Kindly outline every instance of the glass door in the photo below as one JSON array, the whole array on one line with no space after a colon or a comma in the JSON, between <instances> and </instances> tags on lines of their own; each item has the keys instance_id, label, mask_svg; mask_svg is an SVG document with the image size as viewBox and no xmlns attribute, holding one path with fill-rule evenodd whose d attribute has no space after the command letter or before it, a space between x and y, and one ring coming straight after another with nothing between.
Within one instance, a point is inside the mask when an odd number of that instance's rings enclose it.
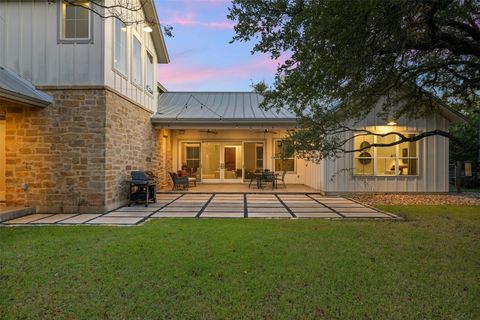
<instances>
[{"instance_id":1,"label":"glass door","mask_svg":"<svg viewBox=\"0 0 480 320\"><path fill-rule=\"evenodd\" d=\"M202 143L202 148L201 152L202 156L202 182L221 182L221 149L222 145L220 143L208 142Z\"/></svg>"},{"instance_id":2,"label":"glass door","mask_svg":"<svg viewBox=\"0 0 480 320\"><path fill-rule=\"evenodd\" d=\"M235 182L239 183L242 182L243 176L243 166L242 143L240 142L236 143L224 143L222 147L223 147L223 157L222 161L223 173L222 182Z\"/></svg>"},{"instance_id":3,"label":"glass door","mask_svg":"<svg viewBox=\"0 0 480 320\"><path fill-rule=\"evenodd\" d=\"M230 182L228 183L242 182L243 176L243 163L242 144L239 142L204 142L202 145L201 155L202 163L202 181L205 182Z\"/></svg>"}]
</instances>

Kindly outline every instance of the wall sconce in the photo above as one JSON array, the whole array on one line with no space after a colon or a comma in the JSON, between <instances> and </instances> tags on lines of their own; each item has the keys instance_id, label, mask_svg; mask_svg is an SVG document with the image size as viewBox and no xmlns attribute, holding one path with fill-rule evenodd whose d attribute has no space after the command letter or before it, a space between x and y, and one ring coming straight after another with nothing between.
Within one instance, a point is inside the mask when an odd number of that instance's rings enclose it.
<instances>
[{"instance_id":1,"label":"wall sconce","mask_svg":"<svg viewBox=\"0 0 480 320\"><path fill-rule=\"evenodd\" d=\"M143 29L143 31L149 33L153 31L153 30L149 25L145 25Z\"/></svg>"}]
</instances>

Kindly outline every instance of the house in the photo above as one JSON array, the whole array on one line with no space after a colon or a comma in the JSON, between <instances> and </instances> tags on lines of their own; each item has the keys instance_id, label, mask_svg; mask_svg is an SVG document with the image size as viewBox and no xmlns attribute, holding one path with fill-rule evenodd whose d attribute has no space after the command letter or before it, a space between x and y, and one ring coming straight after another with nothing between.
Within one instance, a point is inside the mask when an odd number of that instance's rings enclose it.
<instances>
[{"instance_id":1,"label":"house","mask_svg":"<svg viewBox=\"0 0 480 320\"><path fill-rule=\"evenodd\" d=\"M391 147L369 148L362 152L350 153L335 159L325 159L318 163L314 163L293 157L282 159L282 139L288 131L296 128L296 116L287 110L262 110L259 106L263 99L260 94L252 92L165 92L159 98L158 112L152 116L152 123L157 128L171 131L172 164L176 169L186 165L187 170L194 170L203 182L231 183L246 182L249 172L265 168L280 172L287 171L285 179L287 184L303 184L326 194L334 194L354 192L448 192L448 139L440 136L432 136L417 142L399 144ZM394 123L389 123L377 117L378 108L356 126L374 132L398 131L408 135L434 129L448 130L449 124L464 121L463 116L440 104L438 113L413 121L399 119ZM393 142L397 137L392 135L384 138L373 136L359 136L352 139L347 147L351 149L357 149L367 143L382 142Z\"/></svg>"},{"instance_id":2,"label":"house","mask_svg":"<svg viewBox=\"0 0 480 320\"><path fill-rule=\"evenodd\" d=\"M83 7L71 5L64 1L23 1L0 1L0 66L9 71L0 74L16 74L26 86L30 82L49 104L33 103L16 91L16 85L0 85L7 94L0 95L0 144L5 146L0 155L1 167L0 190L4 190L1 196L9 203L36 207L38 212L105 212L125 203L126 179L132 169L156 170L166 162L158 152L164 142L161 133L151 126L150 117L156 111L158 98L156 71L157 64L168 63L169 59L153 1L148 1L130 19L137 21L150 21L151 25L141 23L126 26L117 18L104 19ZM88 6L88 1L78 2ZM10 82L12 77L4 80Z\"/></svg>"},{"instance_id":3,"label":"house","mask_svg":"<svg viewBox=\"0 0 480 320\"><path fill-rule=\"evenodd\" d=\"M281 159L283 136L296 126L295 115L287 110L267 111L260 109L261 95L251 92L169 92L156 81L157 64L169 63L169 58L159 24L154 2L149 0L135 15L134 20L149 22L127 25L115 18L105 19L80 6L73 6L62 0L54 2L22 1L0 2L0 201L34 207L39 212L105 212L124 205L127 199L127 180L132 170L151 170L158 176L162 188L170 185L168 173L184 167L195 173L202 183L246 183L252 171L266 168L286 173L286 184L303 184L325 193L360 192L448 192L448 141L442 137L430 137L420 142L399 145L384 149L374 149L315 164L294 157ZM462 120L461 116L443 106L438 113L411 123L399 118L394 129L410 134L433 128L448 130L448 124ZM375 131L384 131L393 129L372 113L361 125ZM354 146L374 142L374 138L352 139Z\"/></svg>"}]
</instances>

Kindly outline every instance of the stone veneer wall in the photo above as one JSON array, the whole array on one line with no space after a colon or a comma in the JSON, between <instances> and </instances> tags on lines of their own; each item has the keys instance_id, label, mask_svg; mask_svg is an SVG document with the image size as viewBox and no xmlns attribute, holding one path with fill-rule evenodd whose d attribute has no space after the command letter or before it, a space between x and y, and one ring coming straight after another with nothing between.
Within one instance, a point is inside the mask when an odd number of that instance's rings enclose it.
<instances>
[{"instance_id":1,"label":"stone veneer wall","mask_svg":"<svg viewBox=\"0 0 480 320\"><path fill-rule=\"evenodd\" d=\"M124 182L130 178L130 170L144 170L151 171L159 177L160 184L159 188L164 187L169 181L165 179L168 166L167 160L169 156L165 151L171 148L166 146L170 144L169 133L163 130L157 130L153 128L150 119L152 112L133 103L112 91L107 91L106 100L106 149L105 178L106 206L108 211L126 203L128 198L128 185Z\"/></svg>"},{"instance_id":2,"label":"stone veneer wall","mask_svg":"<svg viewBox=\"0 0 480 320\"><path fill-rule=\"evenodd\" d=\"M22 105L11 102L0 101L0 114L6 114L6 202L12 204L35 206L38 212L60 213L93 212L104 212L126 202L126 179L130 170L138 169L155 171L161 178L162 183L166 183L165 176L167 154L159 154L159 150L170 149L163 143L169 143L160 130L154 130L150 122L151 113L108 89L72 89L68 90L43 90L54 97L54 103L44 109ZM24 192L21 187L22 183L27 183L29 187L28 192Z\"/></svg>"}]
</instances>

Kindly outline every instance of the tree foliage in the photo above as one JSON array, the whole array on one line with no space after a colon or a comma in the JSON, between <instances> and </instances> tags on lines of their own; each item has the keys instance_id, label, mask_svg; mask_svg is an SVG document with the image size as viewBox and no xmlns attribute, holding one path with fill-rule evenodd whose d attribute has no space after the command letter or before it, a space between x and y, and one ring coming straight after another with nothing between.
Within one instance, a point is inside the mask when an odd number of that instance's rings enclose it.
<instances>
[{"instance_id":1,"label":"tree foliage","mask_svg":"<svg viewBox=\"0 0 480 320\"><path fill-rule=\"evenodd\" d=\"M228 17L236 22L234 41L254 41L252 52L268 53L274 58L284 57L285 61L278 67L274 87L265 92L264 107L273 108L288 106L299 116L299 129L292 132L287 139L300 156L317 159L347 151L348 141L343 133L353 131L357 122L371 112L377 104L381 106L378 116L384 119L418 118L436 111L440 103L453 103L465 111L477 110L480 86L480 2L476 0L352 0L348 1L326 0L233 0ZM414 138L418 140L433 134L449 136L447 132L439 130L420 134ZM398 143L407 141L400 135Z\"/></svg>"}]
</instances>

